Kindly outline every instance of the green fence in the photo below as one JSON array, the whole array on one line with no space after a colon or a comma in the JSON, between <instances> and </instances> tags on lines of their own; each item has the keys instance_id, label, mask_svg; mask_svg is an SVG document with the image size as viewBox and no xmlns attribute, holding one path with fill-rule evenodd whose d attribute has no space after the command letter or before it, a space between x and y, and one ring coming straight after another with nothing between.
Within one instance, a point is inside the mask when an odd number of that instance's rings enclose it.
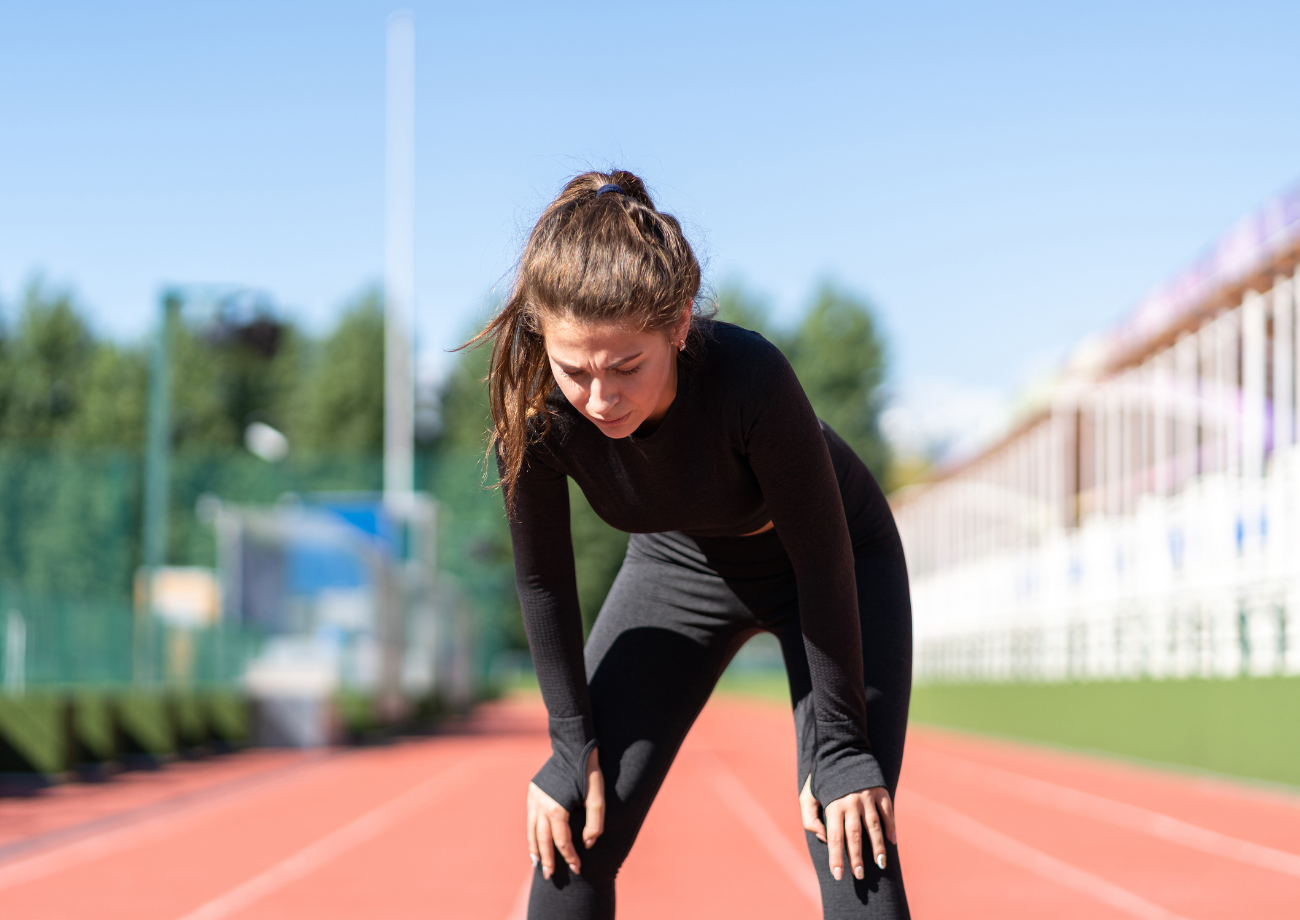
<instances>
[{"instance_id":1,"label":"green fence","mask_svg":"<svg viewBox=\"0 0 1300 920\"><path fill-rule=\"evenodd\" d=\"M260 636L235 626L183 629L137 614L132 588L141 557L143 460L140 452L42 444L0 444L0 776L47 774L139 756L158 758L217 743L238 744L249 739L251 712L239 685L247 661L258 653ZM425 451L417 459L417 486L433 494L438 503L438 565L442 591L460 596L471 611L480 687L487 684L490 665L500 648L521 643L508 535L499 494L487 487L482 454L441 454ZM201 497L211 495L231 503L270 504L290 494L378 491L382 483L382 458L376 454L298 455L273 465L238 449L176 453L170 461L167 564L213 566L216 560L215 534L196 512Z\"/></svg>"},{"instance_id":2,"label":"green fence","mask_svg":"<svg viewBox=\"0 0 1300 920\"><path fill-rule=\"evenodd\" d=\"M239 681L249 657L255 655L261 639L254 631L227 625L192 628L171 627L159 621L142 620L127 601L111 599L77 598L41 595L19 589L0 587L0 640L5 691L11 694L34 688L138 686L233 686Z\"/></svg>"},{"instance_id":3,"label":"green fence","mask_svg":"<svg viewBox=\"0 0 1300 920\"><path fill-rule=\"evenodd\" d=\"M241 652L252 638L225 630L171 633L156 624L140 634L133 611L133 581L141 560L142 453L47 444L10 444L0 446L0 621L16 610L28 625L28 684L127 683L151 674L160 681L187 655L192 659L192 680L204 683L228 681L238 674ZM501 647L521 644L508 535L499 494L488 487L481 453L452 454L423 451L417 458L417 485L438 500L438 566L445 586L453 586L465 597L473 614L480 677ZM215 565L214 531L195 513L201 497L209 494L233 503L268 504L290 494L378 491L382 484L382 458L374 453L293 455L281 464L270 464L240 449L176 453L170 467L167 563L174 565Z\"/></svg>"}]
</instances>

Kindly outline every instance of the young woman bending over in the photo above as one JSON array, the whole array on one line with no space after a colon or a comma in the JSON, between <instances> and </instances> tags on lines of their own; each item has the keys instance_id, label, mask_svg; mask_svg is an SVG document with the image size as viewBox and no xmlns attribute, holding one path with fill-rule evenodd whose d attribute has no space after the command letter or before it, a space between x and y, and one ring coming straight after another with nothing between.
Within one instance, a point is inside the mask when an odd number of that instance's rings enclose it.
<instances>
[{"instance_id":1,"label":"young woman bending over","mask_svg":"<svg viewBox=\"0 0 1300 920\"><path fill-rule=\"evenodd\" d=\"M853 450L816 416L783 354L758 334L707 318L697 307L701 269L676 219L657 210L638 177L620 171L579 175L546 209L528 239L509 301L478 338L492 340L489 382L496 457L512 534L518 594L549 722L553 753L527 788L527 842L536 870L527 915L534 920L606 920L615 916L615 879L682 742L735 650L759 631L774 633L783 650L794 709L801 809L827 918L907 918L892 805L902 761L910 687L911 633L908 579L898 533L881 490ZM631 534L627 554L584 649L570 529L567 478L573 479L605 522Z\"/></svg>"}]
</instances>

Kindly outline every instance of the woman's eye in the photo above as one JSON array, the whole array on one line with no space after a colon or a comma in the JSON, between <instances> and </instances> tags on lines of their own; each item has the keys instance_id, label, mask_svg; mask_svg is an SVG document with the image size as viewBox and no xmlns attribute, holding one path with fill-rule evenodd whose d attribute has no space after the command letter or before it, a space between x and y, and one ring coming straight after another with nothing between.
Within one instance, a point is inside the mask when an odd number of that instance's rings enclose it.
<instances>
[{"instance_id":1,"label":"woman's eye","mask_svg":"<svg viewBox=\"0 0 1300 920\"><path fill-rule=\"evenodd\" d=\"M630 369L626 370L616 368L615 371L618 375L627 377L636 374L640 367L635 367Z\"/></svg>"}]
</instances>

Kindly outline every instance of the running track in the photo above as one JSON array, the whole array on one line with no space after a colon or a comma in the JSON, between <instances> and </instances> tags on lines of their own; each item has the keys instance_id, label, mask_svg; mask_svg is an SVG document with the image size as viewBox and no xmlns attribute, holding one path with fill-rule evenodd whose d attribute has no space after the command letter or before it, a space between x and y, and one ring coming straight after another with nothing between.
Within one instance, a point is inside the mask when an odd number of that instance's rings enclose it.
<instances>
[{"instance_id":1,"label":"running track","mask_svg":"<svg viewBox=\"0 0 1300 920\"><path fill-rule=\"evenodd\" d=\"M123 776L102 786L66 786L34 799L0 799L0 917L159 920L330 920L334 918L429 918L507 920L521 919L528 864L521 831L524 784L547 750L543 713L535 698L484 707L459 733L383 747L308 756L284 752L255 752ZM1300 797L1021 745L917 728L911 734L899 802L900 842L914 915L920 918L1111 918L1292 918L1300 916ZM785 706L723 697L710 704L683 750L620 881L620 918L816 918L816 890L798 822L790 717Z\"/></svg>"}]
</instances>

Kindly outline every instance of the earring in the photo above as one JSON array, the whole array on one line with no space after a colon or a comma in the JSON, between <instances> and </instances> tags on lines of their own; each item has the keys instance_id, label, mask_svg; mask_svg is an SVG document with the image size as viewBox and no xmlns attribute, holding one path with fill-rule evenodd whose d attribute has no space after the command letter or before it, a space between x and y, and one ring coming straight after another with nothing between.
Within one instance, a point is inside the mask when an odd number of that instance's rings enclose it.
<instances>
[{"instance_id":1,"label":"earring","mask_svg":"<svg viewBox=\"0 0 1300 920\"><path fill-rule=\"evenodd\" d=\"M679 351L684 351L685 345L685 340L680 341L682 342L675 343Z\"/></svg>"}]
</instances>

